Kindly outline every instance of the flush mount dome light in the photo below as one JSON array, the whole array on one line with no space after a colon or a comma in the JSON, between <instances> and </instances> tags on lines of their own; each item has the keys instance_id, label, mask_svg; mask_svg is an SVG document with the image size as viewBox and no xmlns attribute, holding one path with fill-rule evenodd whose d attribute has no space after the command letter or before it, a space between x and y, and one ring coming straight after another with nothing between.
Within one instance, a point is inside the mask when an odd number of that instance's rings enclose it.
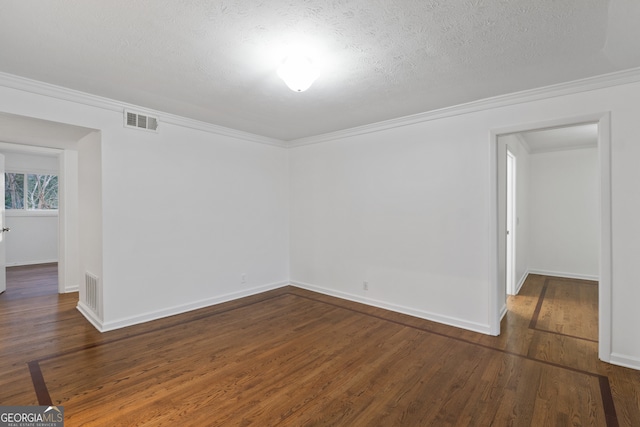
<instances>
[{"instance_id":1,"label":"flush mount dome light","mask_svg":"<svg viewBox=\"0 0 640 427\"><path fill-rule=\"evenodd\" d=\"M306 91L309 88L319 75L317 68L313 64L310 59L302 55L293 55L286 58L278 69L277 73L291 90L298 92Z\"/></svg>"}]
</instances>

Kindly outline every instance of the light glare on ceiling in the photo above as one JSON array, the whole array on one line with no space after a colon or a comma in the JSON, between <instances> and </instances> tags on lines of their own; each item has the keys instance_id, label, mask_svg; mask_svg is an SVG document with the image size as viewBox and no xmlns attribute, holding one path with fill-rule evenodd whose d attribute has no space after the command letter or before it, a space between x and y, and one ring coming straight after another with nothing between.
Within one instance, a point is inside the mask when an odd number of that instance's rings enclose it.
<instances>
[{"instance_id":1,"label":"light glare on ceiling","mask_svg":"<svg viewBox=\"0 0 640 427\"><path fill-rule=\"evenodd\" d=\"M290 89L297 92L301 92L307 90L317 78L319 75L319 71L308 57L300 55L287 56L277 71L278 74Z\"/></svg>"}]
</instances>

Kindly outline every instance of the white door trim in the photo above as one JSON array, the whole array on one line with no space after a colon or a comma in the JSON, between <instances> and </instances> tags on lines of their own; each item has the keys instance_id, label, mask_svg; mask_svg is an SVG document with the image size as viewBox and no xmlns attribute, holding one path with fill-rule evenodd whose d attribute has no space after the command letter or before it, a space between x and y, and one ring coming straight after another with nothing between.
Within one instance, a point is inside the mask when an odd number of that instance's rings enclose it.
<instances>
[{"instance_id":1,"label":"white door trim","mask_svg":"<svg viewBox=\"0 0 640 427\"><path fill-rule=\"evenodd\" d=\"M517 165L517 158L507 145L506 149L507 161L507 173L506 177L507 181L506 208L507 241L506 248L506 266L507 272L506 276L507 282L506 290L508 295L516 295L516 234L517 226L516 203L516 190L517 180L516 175ZM509 166L511 162L511 173Z\"/></svg>"},{"instance_id":2,"label":"white door trim","mask_svg":"<svg viewBox=\"0 0 640 427\"><path fill-rule=\"evenodd\" d=\"M498 136L503 135L541 129L592 123L598 123L598 157L600 193L600 250L599 291L599 358L608 363L611 359L612 317L612 235L611 192L611 113L607 111L579 116L569 117L543 122L521 124L508 127L490 130L490 137L489 161L490 169L490 213L489 276L490 290L489 294L490 332L494 335L500 335L500 302L502 285L498 279L500 275L499 267L498 240Z\"/></svg>"},{"instance_id":3,"label":"white door trim","mask_svg":"<svg viewBox=\"0 0 640 427\"><path fill-rule=\"evenodd\" d=\"M0 230L0 294L6 291L6 240L4 237L4 227L6 227L4 198L5 194L5 158L4 154L0 153L0 179L2 187L0 191L2 194L3 203L0 207L0 228L3 230Z\"/></svg>"}]
</instances>

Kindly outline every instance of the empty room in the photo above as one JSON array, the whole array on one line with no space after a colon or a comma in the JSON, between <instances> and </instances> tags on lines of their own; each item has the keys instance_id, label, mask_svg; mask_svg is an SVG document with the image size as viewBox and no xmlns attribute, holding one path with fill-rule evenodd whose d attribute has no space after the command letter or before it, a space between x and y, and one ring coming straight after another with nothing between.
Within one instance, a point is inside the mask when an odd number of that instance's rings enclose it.
<instances>
[{"instance_id":1,"label":"empty room","mask_svg":"<svg viewBox=\"0 0 640 427\"><path fill-rule=\"evenodd\" d=\"M640 167L640 2L625 0L284 1L0 0L0 163L5 203L0 231L0 426L33 411L63 419L66 426L314 426L640 426L640 285L636 268L640 255Z\"/></svg>"}]
</instances>

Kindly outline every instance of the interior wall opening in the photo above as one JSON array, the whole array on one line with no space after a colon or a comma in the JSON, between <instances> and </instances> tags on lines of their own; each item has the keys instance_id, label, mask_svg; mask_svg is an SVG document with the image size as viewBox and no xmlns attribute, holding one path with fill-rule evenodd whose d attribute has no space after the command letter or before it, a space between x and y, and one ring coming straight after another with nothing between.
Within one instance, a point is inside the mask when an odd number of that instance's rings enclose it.
<instances>
[{"instance_id":1,"label":"interior wall opening","mask_svg":"<svg viewBox=\"0 0 640 427\"><path fill-rule=\"evenodd\" d=\"M590 283L599 285L589 290L597 299L596 322L592 332L598 342L600 360L609 361L611 332L610 229L610 169L609 116L600 114L583 119L561 121L535 126L514 127L506 131L494 133L496 208L496 295L498 299L495 305L496 333L500 331L500 321L506 315L508 295L517 295L528 276L535 275L549 278L544 285L551 296L556 290L553 286L564 278L573 280L579 287ZM508 150L518 163L513 192L508 190ZM516 261L509 272L508 235L515 228L516 243L512 246ZM508 224L508 195L514 196L513 224ZM508 279L514 271L515 279ZM557 287L563 291L569 288Z\"/></svg>"},{"instance_id":2,"label":"interior wall opening","mask_svg":"<svg viewBox=\"0 0 640 427\"><path fill-rule=\"evenodd\" d=\"M6 266L6 278L5 287L12 298L46 295L65 291L61 289L58 271L60 241L59 237L60 211L60 150L3 143L0 148L4 158L3 170L4 186L4 226L8 231L3 233L4 266Z\"/></svg>"},{"instance_id":3,"label":"interior wall opening","mask_svg":"<svg viewBox=\"0 0 640 427\"><path fill-rule=\"evenodd\" d=\"M34 159L47 159L45 169L57 169L58 181L57 248L58 293L77 292L81 285L79 276L80 256L78 224L79 220L78 170L79 160L78 152L79 144L89 136L101 132L97 130L73 125L6 113L0 113L0 151L9 151L26 159L31 158L32 163L26 162L25 170L32 166L39 172L44 172L42 164L34 166ZM35 260L48 261L47 256L39 255ZM5 274L5 268L3 264L0 273Z\"/></svg>"}]
</instances>

